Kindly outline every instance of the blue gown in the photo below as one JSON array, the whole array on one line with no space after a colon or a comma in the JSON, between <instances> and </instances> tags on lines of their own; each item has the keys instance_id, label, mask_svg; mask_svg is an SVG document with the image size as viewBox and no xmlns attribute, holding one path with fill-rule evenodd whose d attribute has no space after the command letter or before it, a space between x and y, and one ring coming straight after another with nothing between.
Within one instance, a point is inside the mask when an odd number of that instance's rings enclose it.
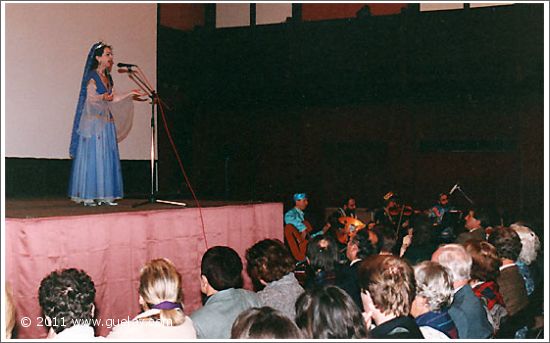
<instances>
[{"instance_id":1,"label":"blue gown","mask_svg":"<svg viewBox=\"0 0 550 343\"><path fill-rule=\"evenodd\" d=\"M102 201L112 201L123 197L123 184L115 124L108 103L100 98L105 92L111 94L112 90L106 88L96 71L92 70L88 75L88 91L83 115L78 127L78 143L71 170L68 195L74 201L78 203L95 200Z\"/></svg>"}]
</instances>

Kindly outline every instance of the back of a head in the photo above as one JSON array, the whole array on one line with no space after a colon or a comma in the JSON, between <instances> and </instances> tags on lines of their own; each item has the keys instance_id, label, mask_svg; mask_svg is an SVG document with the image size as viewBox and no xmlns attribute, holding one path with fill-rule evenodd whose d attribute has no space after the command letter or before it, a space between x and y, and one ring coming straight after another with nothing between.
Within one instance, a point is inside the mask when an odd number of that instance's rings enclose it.
<instances>
[{"instance_id":1,"label":"back of a head","mask_svg":"<svg viewBox=\"0 0 550 343\"><path fill-rule=\"evenodd\" d=\"M453 283L468 280L470 279L470 275L472 263L472 258L462 245L458 244L447 244L437 249L433 256L437 256L436 261L448 269L453 279Z\"/></svg>"},{"instance_id":2,"label":"back of a head","mask_svg":"<svg viewBox=\"0 0 550 343\"><path fill-rule=\"evenodd\" d=\"M373 255L362 261L359 266L358 273L359 285L362 290L369 292L375 306L384 314L391 314L397 316L407 316L410 312L412 302L415 296L416 287L413 269L407 261L398 257L391 255Z\"/></svg>"},{"instance_id":3,"label":"back of a head","mask_svg":"<svg viewBox=\"0 0 550 343\"><path fill-rule=\"evenodd\" d=\"M267 306L259 308L250 308L241 313L234 322L231 331L231 339L298 339L302 338L301 332L294 322L277 310Z\"/></svg>"},{"instance_id":4,"label":"back of a head","mask_svg":"<svg viewBox=\"0 0 550 343\"><path fill-rule=\"evenodd\" d=\"M363 259L371 255L378 254L378 250L375 244L371 241L371 237L368 229L364 229L359 231L354 235L350 239L352 244L356 245L358 249L357 254L357 258Z\"/></svg>"},{"instance_id":5,"label":"back of a head","mask_svg":"<svg viewBox=\"0 0 550 343\"><path fill-rule=\"evenodd\" d=\"M220 291L231 288L241 288L243 285L242 271L243 267L242 262L237 252L232 248L225 246L216 246L207 250L202 259L201 266L201 274L207 278L209 283L216 291Z\"/></svg>"},{"instance_id":6,"label":"back of a head","mask_svg":"<svg viewBox=\"0 0 550 343\"><path fill-rule=\"evenodd\" d=\"M499 269L502 264L495 247L487 241L481 241L473 239L465 242L464 246L466 250L472 258L472 266L470 275L472 279L482 281L496 281L499 274Z\"/></svg>"},{"instance_id":7,"label":"back of a head","mask_svg":"<svg viewBox=\"0 0 550 343\"><path fill-rule=\"evenodd\" d=\"M338 260L338 249L335 240L328 236L317 236L310 240L307 246L306 252L306 256L308 259L310 267L314 270L321 270L327 272L334 271Z\"/></svg>"},{"instance_id":8,"label":"back of a head","mask_svg":"<svg viewBox=\"0 0 550 343\"><path fill-rule=\"evenodd\" d=\"M139 293L145 303L146 309L157 309L160 311L158 315L160 322L167 326L176 326L182 324L185 320L185 316L183 310L183 297L181 276L171 261L165 258L150 260L140 271L140 280Z\"/></svg>"},{"instance_id":9,"label":"back of a head","mask_svg":"<svg viewBox=\"0 0 550 343\"><path fill-rule=\"evenodd\" d=\"M382 224L376 224L373 230L379 238L378 247L379 252L393 253L397 242L397 238L395 229L389 226Z\"/></svg>"},{"instance_id":10,"label":"back of a head","mask_svg":"<svg viewBox=\"0 0 550 343\"><path fill-rule=\"evenodd\" d=\"M50 323L53 330L58 333L74 325L79 321L83 322L86 321L90 322L93 317L94 302L95 296L95 288L92 279L84 271L71 268L62 270L54 271L42 280L39 289L39 303L46 318L44 323Z\"/></svg>"},{"instance_id":11,"label":"back of a head","mask_svg":"<svg viewBox=\"0 0 550 343\"><path fill-rule=\"evenodd\" d=\"M5 307L5 318L6 328L5 339L11 339L13 330L15 326L16 318L15 304L14 303L12 289L10 285L6 282L4 291Z\"/></svg>"},{"instance_id":12,"label":"back of a head","mask_svg":"<svg viewBox=\"0 0 550 343\"><path fill-rule=\"evenodd\" d=\"M252 280L257 281L262 280L268 283L279 279L295 270L295 265L294 260L289 251L280 240L274 239L265 239L255 244L246 251L247 271Z\"/></svg>"},{"instance_id":13,"label":"back of a head","mask_svg":"<svg viewBox=\"0 0 550 343\"><path fill-rule=\"evenodd\" d=\"M518 258L518 260L528 265L535 261L541 246L539 238L534 231L527 226L523 225L520 223L515 223L510 225L510 228L516 232L520 238L522 244L522 248Z\"/></svg>"},{"instance_id":14,"label":"back of a head","mask_svg":"<svg viewBox=\"0 0 550 343\"><path fill-rule=\"evenodd\" d=\"M435 239L435 232L434 227L431 220L425 215L421 215L414 220L413 226L414 230L413 233L413 237L412 244L415 246L422 246L433 243Z\"/></svg>"},{"instance_id":15,"label":"back of a head","mask_svg":"<svg viewBox=\"0 0 550 343\"><path fill-rule=\"evenodd\" d=\"M452 279L447 269L438 263L430 261L425 261L413 266L416 284L416 295L421 296L427 299L431 311L437 311L451 304L453 297L453 288L454 290Z\"/></svg>"},{"instance_id":16,"label":"back of a head","mask_svg":"<svg viewBox=\"0 0 550 343\"><path fill-rule=\"evenodd\" d=\"M502 226L494 229L489 236L488 240L496 249L498 254L501 259L508 259L513 261L517 260L522 249L522 244L518 234L517 235L516 231L508 227L502 227Z\"/></svg>"},{"instance_id":17,"label":"back of a head","mask_svg":"<svg viewBox=\"0 0 550 343\"><path fill-rule=\"evenodd\" d=\"M305 292L300 296L296 302L296 322L298 326L302 331L304 338L323 339L340 339L363 338L367 338L367 329L360 310L351 298L346 292L335 286L326 286L313 289Z\"/></svg>"}]
</instances>

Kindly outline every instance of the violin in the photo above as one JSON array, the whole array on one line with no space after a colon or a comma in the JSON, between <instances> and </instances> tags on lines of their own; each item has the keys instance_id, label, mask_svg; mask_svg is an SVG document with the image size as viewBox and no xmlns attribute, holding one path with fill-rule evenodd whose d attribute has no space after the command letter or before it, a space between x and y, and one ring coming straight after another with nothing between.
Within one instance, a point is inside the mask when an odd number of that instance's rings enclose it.
<instances>
[{"instance_id":1,"label":"violin","mask_svg":"<svg viewBox=\"0 0 550 343\"><path fill-rule=\"evenodd\" d=\"M404 216L410 216L414 213L419 213L419 211L413 209L411 206L407 205L398 205L388 208L388 213L392 216L397 216L402 214Z\"/></svg>"}]
</instances>

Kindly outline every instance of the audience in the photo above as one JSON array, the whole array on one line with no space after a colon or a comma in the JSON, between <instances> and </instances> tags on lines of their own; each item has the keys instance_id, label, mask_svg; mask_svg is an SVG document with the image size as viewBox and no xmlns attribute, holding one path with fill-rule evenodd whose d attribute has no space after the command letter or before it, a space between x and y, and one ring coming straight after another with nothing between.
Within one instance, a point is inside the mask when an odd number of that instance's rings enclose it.
<instances>
[{"instance_id":1,"label":"audience","mask_svg":"<svg viewBox=\"0 0 550 343\"><path fill-rule=\"evenodd\" d=\"M181 276L171 261L165 258L152 260L143 267L140 272L139 302L143 312L137 316L131 321L122 323L114 327L108 338L117 339L189 339L196 338L196 333L191 319L184 314L183 307L183 296Z\"/></svg>"},{"instance_id":2,"label":"audience","mask_svg":"<svg viewBox=\"0 0 550 343\"><path fill-rule=\"evenodd\" d=\"M230 338L232 325L238 315L245 310L252 307L261 307L261 303L257 295L253 292L241 288L243 284L242 273L243 266L240 258L236 251L226 246L216 246L207 250L201 261L201 292L207 296L207 300L202 308L192 313L191 318L197 333L197 338L206 339L225 339Z\"/></svg>"},{"instance_id":3,"label":"audience","mask_svg":"<svg viewBox=\"0 0 550 343\"><path fill-rule=\"evenodd\" d=\"M271 307L264 306L260 308L250 308L241 313L234 322L231 331L231 338L236 339L298 339L302 338L301 332L293 320L289 319L285 314Z\"/></svg>"},{"instance_id":4,"label":"audience","mask_svg":"<svg viewBox=\"0 0 550 343\"><path fill-rule=\"evenodd\" d=\"M486 241L469 240L464 245L467 252L471 255L472 259L471 277L470 284L476 296L481 299L489 314L488 318L493 327L495 335L498 331L502 320L507 314L503 298L499 290L496 280L499 274L499 269L501 265L501 261L497 254L496 248Z\"/></svg>"},{"instance_id":5,"label":"audience","mask_svg":"<svg viewBox=\"0 0 550 343\"><path fill-rule=\"evenodd\" d=\"M455 241L458 244L462 244L471 239L482 240L486 240L486 229L490 224L490 216L488 211L484 209L470 209L467 213L464 218L465 222L464 227L466 231L459 234Z\"/></svg>"},{"instance_id":6,"label":"audience","mask_svg":"<svg viewBox=\"0 0 550 343\"><path fill-rule=\"evenodd\" d=\"M516 231L508 227L498 227L493 231L489 237L489 242L495 247L502 264L500 268L500 274L497 279L497 283L504 300L505 305L509 315L513 316L528 305L528 298L524 280L515 262L516 262L522 249L521 241Z\"/></svg>"},{"instance_id":7,"label":"audience","mask_svg":"<svg viewBox=\"0 0 550 343\"><path fill-rule=\"evenodd\" d=\"M425 338L430 339L458 339L458 331L453 321L448 312L448 307L451 304L453 296L453 286L452 279L446 268L435 262L429 261L425 261L413 267L416 283L416 295L412 304L411 313Z\"/></svg>"},{"instance_id":8,"label":"audience","mask_svg":"<svg viewBox=\"0 0 550 343\"><path fill-rule=\"evenodd\" d=\"M393 228L384 224L378 224L374 226L373 231L378 237L378 250L380 255L389 255L396 254L397 244L397 234L395 228Z\"/></svg>"},{"instance_id":9,"label":"audience","mask_svg":"<svg viewBox=\"0 0 550 343\"><path fill-rule=\"evenodd\" d=\"M409 316L413 300L415 296L415 282L413 269L406 261L391 255L373 255L361 262L358 272L359 282L362 291L361 295L367 324L372 320L377 326L370 331L370 337L375 339L388 338L396 339L409 338L424 338L415 320Z\"/></svg>"},{"instance_id":10,"label":"audience","mask_svg":"<svg viewBox=\"0 0 550 343\"><path fill-rule=\"evenodd\" d=\"M10 284L6 282L4 291L5 307L5 323L6 327L5 338L9 339L13 338L13 331L15 327L16 321L16 313L15 306L13 298L13 293Z\"/></svg>"},{"instance_id":11,"label":"audience","mask_svg":"<svg viewBox=\"0 0 550 343\"><path fill-rule=\"evenodd\" d=\"M338 261L338 247L336 241L329 236L317 236L309 241L306 252L306 259L307 263L306 274L306 278L304 286L305 289L310 289L327 285L338 285L338 274L340 271Z\"/></svg>"},{"instance_id":12,"label":"audience","mask_svg":"<svg viewBox=\"0 0 550 343\"><path fill-rule=\"evenodd\" d=\"M83 271L74 268L52 271L48 276L44 278L41 282L38 293L38 299L44 315L44 323L48 331L48 338L53 338L63 340L90 340L94 338L94 329L91 325L95 309L94 301L96 292L94 284L90 276Z\"/></svg>"},{"instance_id":13,"label":"audience","mask_svg":"<svg viewBox=\"0 0 550 343\"><path fill-rule=\"evenodd\" d=\"M288 250L280 240L272 239L265 239L256 243L246 251L247 271L254 283L264 286L263 290L258 291L257 294L263 306L270 306L280 311L289 318L294 320L295 314L295 303L297 299L304 291L304 290L294 275L295 265L294 259Z\"/></svg>"},{"instance_id":14,"label":"audience","mask_svg":"<svg viewBox=\"0 0 550 343\"><path fill-rule=\"evenodd\" d=\"M342 339L367 338L367 328L360 311L348 294L336 286L325 286L308 290L299 297L296 303L296 324L301 330L304 338L315 339Z\"/></svg>"},{"instance_id":15,"label":"audience","mask_svg":"<svg viewBox=\"0 0 550 343\"><path fill-rule=\"evenodd\" d=\"M469 283L472 263L472 259L462 245L456 244L447 244L437 249L432 256L432 261L437 262L448 269L451 275L453 283L454 293L453 300L449 309L449 313L455 324L458 330L458 335L460 339L483 339L491 337L493 333L493 326L488 322L487 313L483 306L481 301L474 293Z\"/></svg>"},{"instance_id":16,"label":"audience","mask_svg":"<svg viewBox=\"0 0 550 343\"><path fill-rule=\"evenodd\" d=\"M525 282L526 291L529 297L534 292L535 286L535 279L532 275L537 273L533 273L532 265L537 261L537 257L540 249L540 241L537 235L528 227L519 223L515 223L509 226L517 233L520 238L522 245L521 251L516 262L516 264Z\"/></svg>"},{"instance_id":17,"label":"audience","mask_svg":"<svg viewBox=\"0 0 550 343\"><path fill-rule=\"evenodd\" d=\"M406 242L406 238L411 236L405 236L401 249L403 252L402 257L408 260L413 265L417 264L424 261L429 261L433 252L437 249L437 241L436 232L430 219L426 216L419 216L413 223L412 237L409 238L410 242Z\"/></svg>"},{"instance_id":18,"label":"audience","mask_svg":"<svg viewBox=\"0 0 550 343\"><path fill-rule=\"evenodd\" d=\"M363 229L350 237L346 249L346 256L349 263L343 266L339 276L340 280L339 283L340 287L348 293L360 309L361 311L363 309L357 275L357 271L360 261L368 257L368 256L377 254L376 248L372 241L373 236L374 234L367 230Z\"/></svg>"}]
</instances>

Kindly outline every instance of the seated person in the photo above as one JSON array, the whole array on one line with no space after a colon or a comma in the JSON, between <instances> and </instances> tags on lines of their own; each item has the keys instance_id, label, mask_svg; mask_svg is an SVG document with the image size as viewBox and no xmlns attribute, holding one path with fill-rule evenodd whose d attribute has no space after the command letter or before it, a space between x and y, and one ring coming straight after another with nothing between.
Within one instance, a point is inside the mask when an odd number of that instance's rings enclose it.
<instances>
[{"instance_id":1,"label":"seated person","mask_svg":"<svg viewBox=\"0 0 550 343\"><path fill-rule=\"evenodd\" d=\"M234 322L231 331L231 339L298 339L302 338L301 332L295 322L279 311L270 307L265 306L260 308L250 308L241 313Z\"/></svg>"},{"instance_id":2,"label":"seated person","mask_svg":"<svg viewBox=\"0 0 550 343\"><path fill-rule=\"evenodd\" d=\"M446 268L435 262L429 261L425 261L413 267L415 275L416 285L416 295L412 305L411 313L426 339L458 339L458 332L455 325L448 312L448 307L452 301L453 293L453 286L451 277Z\"/></svg>"},{"instance_id":3,"label":"seated person","mask_svg":"<svg viewBox=\"0 0 550 343\"><path fill-rule=\"evenodd\" d=\"M243 266L240 258L236 251L226 246L216 246L207 250L201 260L201 292L207 296L204 306L191 314L191 318L197 334L197 338L204 339L230 339L232 325L238 315L245 310L252 307L261 307L261 303L256 293L241 288L243 284L242 273Z\"/></svg>"},{"instance_id":4,"label":"seated person","mask_svg":"<svg viewBox=\"0 0 550 343\"><path fill-rule=\"evenodd\" d=\"M404 260L392 255L373 255L362 261L359 267L358 276L366 322L369 327L373 320L376 327L370 330L369 337L376 339L390 338L395 339L413 338L420 339L424 337L414 319L409 315L415 295L415 282L413 268Z\"/></svg>"},{"instance_id":5,"label":"seated person","mask_svg":"<svg viewBox=\"0 0 550 343\"><path fill-rule=\"evenodd\" d=\"M38 293L38 299L44 315L44 325L49 329L47 338L52 338L64 340L87 340L94 339L94 328L92 327L95 308L94 302L96 292L94 284L90 276L83 271L73 268L68 269L58 270L51 273L41 281Z\"/></svg>"},{"instance_id":6,"label":"seated person","mask_svg":"<svg viewBox=\"0 0 550 343\"><path fill-rule=\"evenodd\" d=\"M137 316L131 321L127 321L115 326L107 338L112 339L146 339L150 338L163 339L192 339L197 337L191 319L184 314L183 307L183 296L181 275L169 259L155 259L147 263L140 271L139 302L143 312Z\"/></svg>"},{"instance_id":7,"label":"seated person","mask_svg":"<svg viewBox=\"0 0 550 343\"><path fill-rule=\"evenodd\" d=\"M254 284L263 289L258 291L257 294L263 306L269 306L278 310L292 320L294 320L295 314L295 303L297 299L304 291L294 274L295 266L294 260L290 253L281 241L274 239L265 239L255 244L246 251L247 271Z\"/></svg>"},{"instance_id":8,"label":"seated person","mask_svg":"<svg viewBox=\"0 0 550 343\"><path fill-rule=\"evenodd\" d=\"M367 338L367 328L360 310L346 292L335 286L325 286L308 290L300 296L296 304L296 323L301 330L304 338L313 339L344 339Z\"/></svg>"},{"instance_id":9,"label":"seated person","mask_svg":"<svg viewBox=\"0 0 550 343\"><path fill-rule=\"evenodd\" d=\"M469 283L472 264L472 258L461 244L447 244L437 249L432 256L432 261L438 263L447 268L451 275L453 283L454 293L453 300L449 309L449 313L457 328L459 339L482 339L492 337L493 333L493 328L488 319L487 314L480 299L474 293Z\"/></svg>"},{"instance_id":10,"label":"seated person","mask_svg":"<svg viewBox=\"0 0 550 343\"><path fill-rule=\"evenodd\" d=\"M340 270L338 262L338 253L336 241L329 236L317 236L309 241L306 252L306 259L307 263L306 272L306 279L304 285L305 290L320 286L331 285L338 285L338 278Z\"/></svg>"}]
</instances>

